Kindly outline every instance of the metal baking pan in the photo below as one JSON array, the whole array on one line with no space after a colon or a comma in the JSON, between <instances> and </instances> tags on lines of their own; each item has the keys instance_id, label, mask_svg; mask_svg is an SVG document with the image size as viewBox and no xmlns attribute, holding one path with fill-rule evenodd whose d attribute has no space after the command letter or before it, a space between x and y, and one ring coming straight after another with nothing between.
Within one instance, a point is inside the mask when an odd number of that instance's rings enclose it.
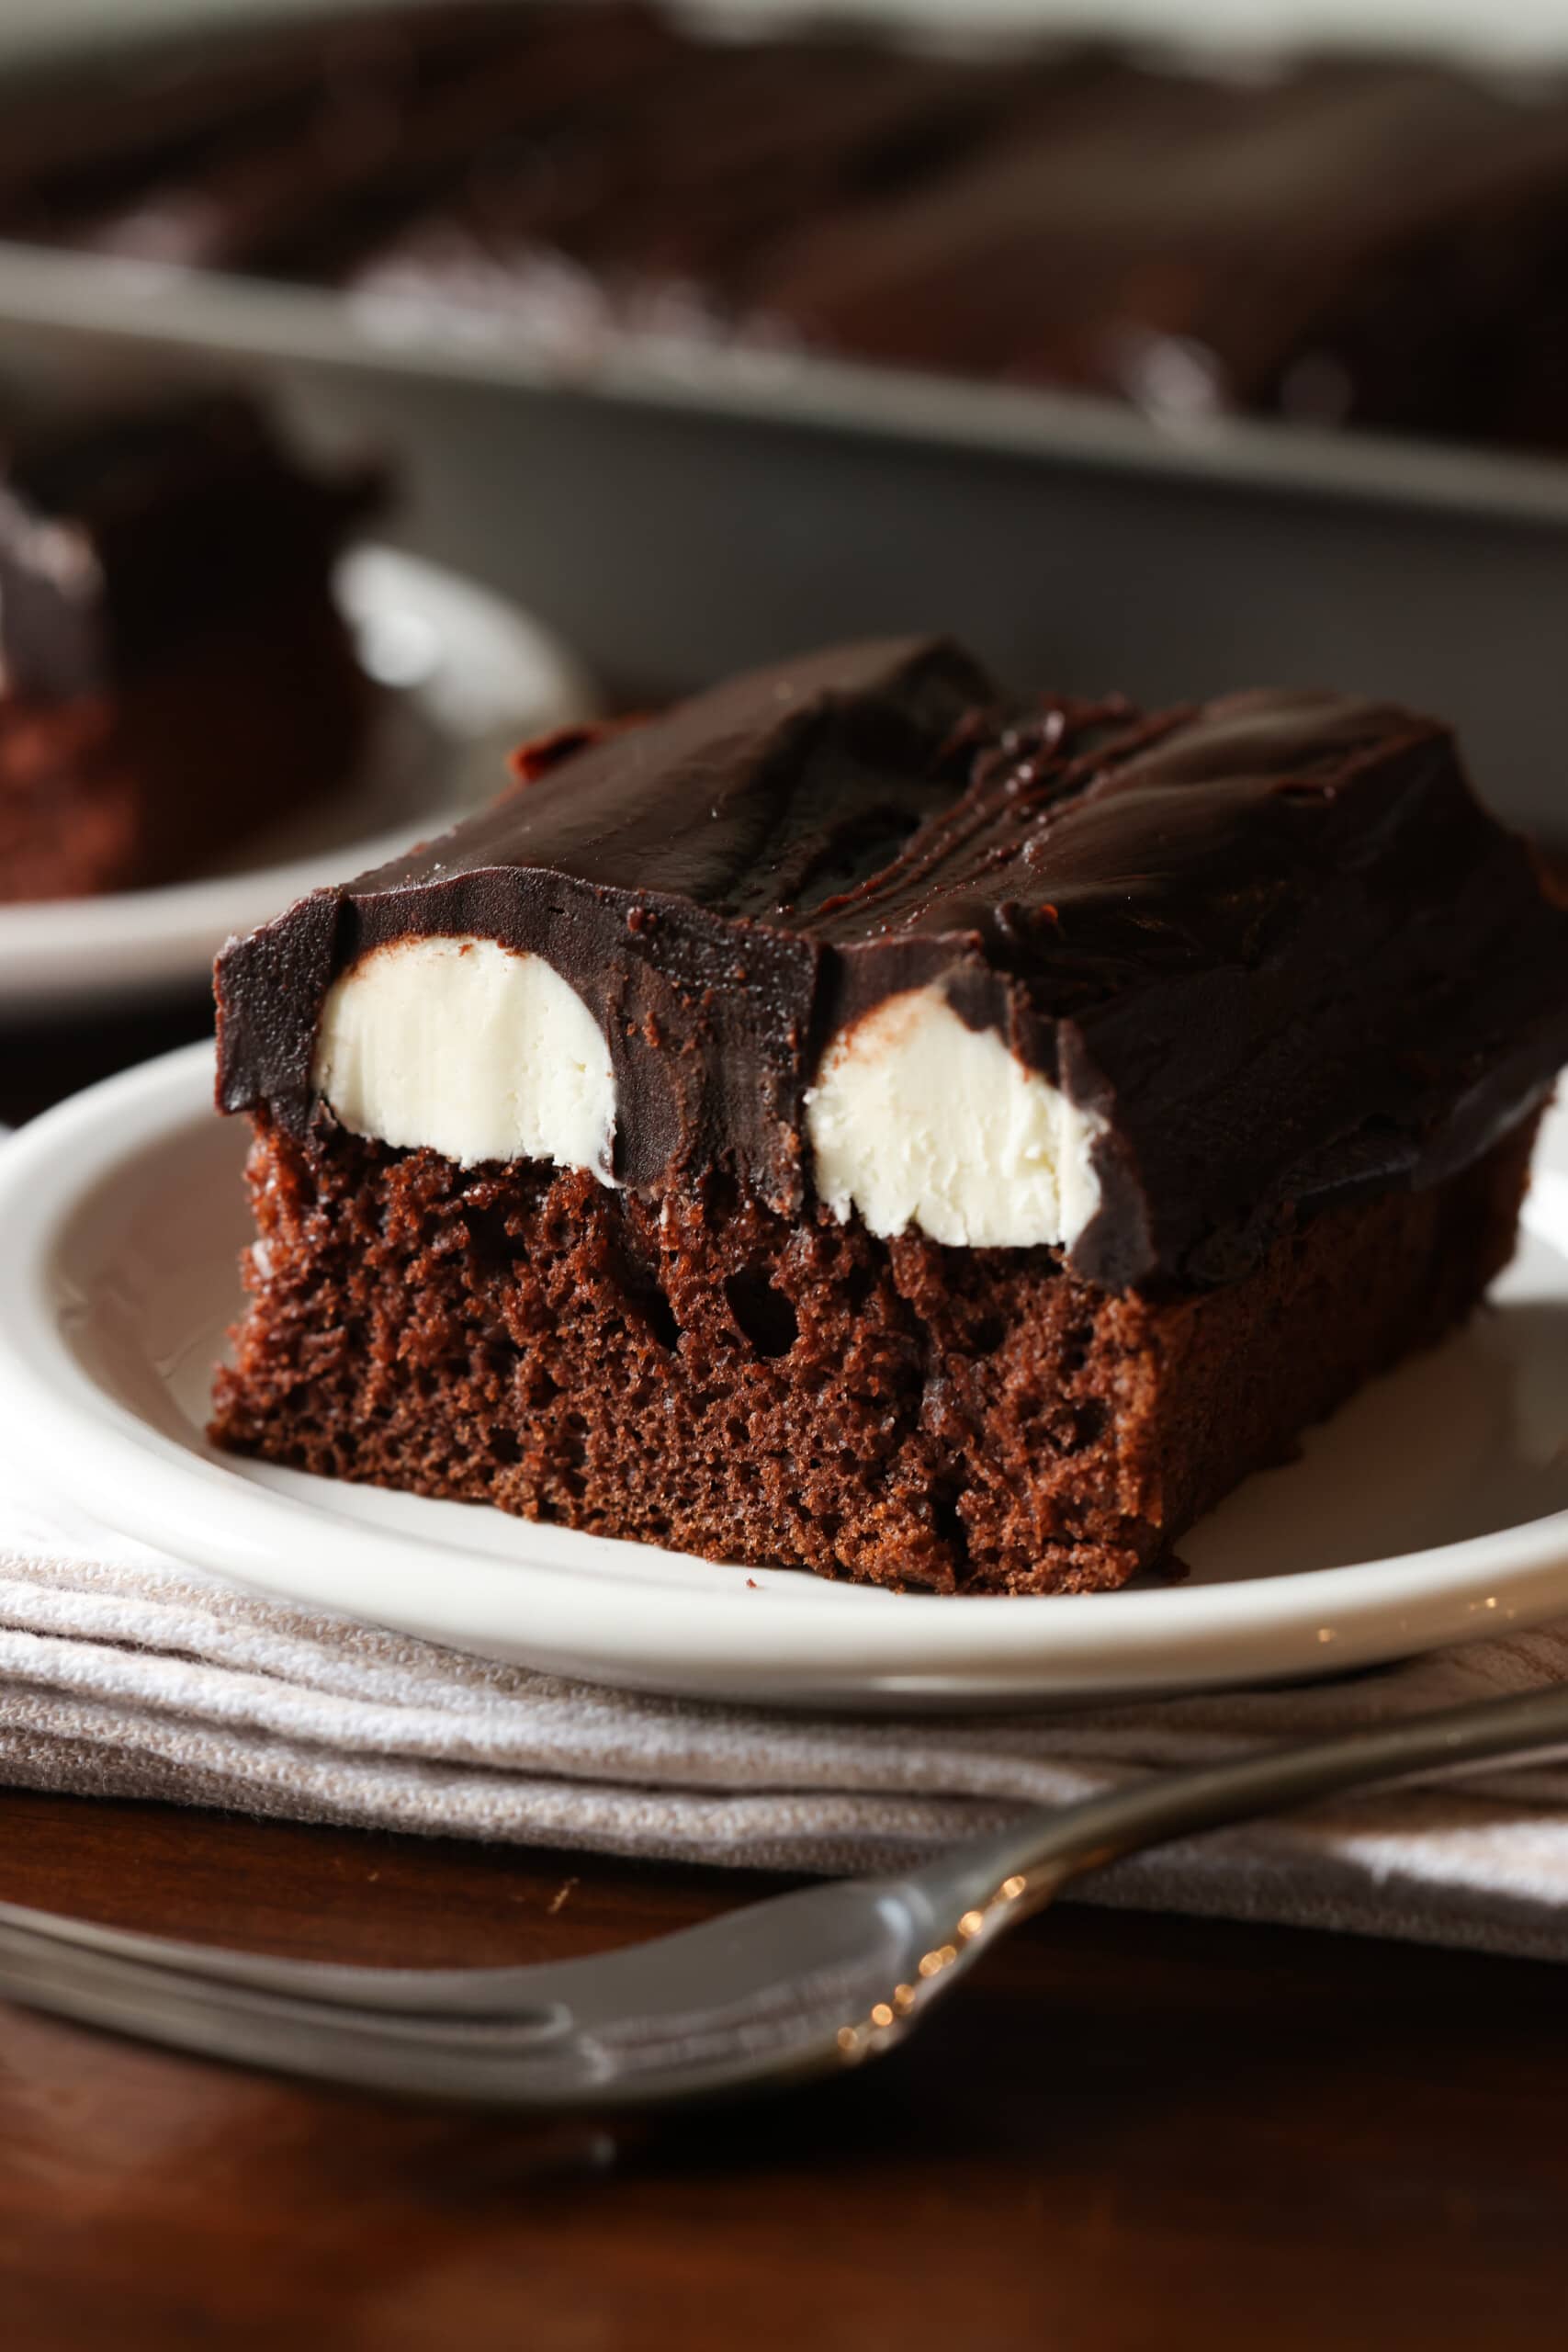
<instances>
[{"instance_id":1,"label":"metal baking pan","mask_svg":"<svg viewBox=\"0 0 1568 2352\"><path fill-rule=\"evenodd\" d=\"M1107 401L720 350L629 346L571 368L484 322L337 294L0 243L0 375L192 366L244 371L269 382L306 431L333 444L380 444L403 465L407 542L525 601L620 694L661 695L733 667L848 634L944 627L964 637L1013 681L1174 699L1249 683L1325 683L1404 700L1457 722L1486 793L1518 822L1568 836L1563 639L1568 612L1568 465L1244 420L1175 430Z\"/></svg>"}]
</instances>

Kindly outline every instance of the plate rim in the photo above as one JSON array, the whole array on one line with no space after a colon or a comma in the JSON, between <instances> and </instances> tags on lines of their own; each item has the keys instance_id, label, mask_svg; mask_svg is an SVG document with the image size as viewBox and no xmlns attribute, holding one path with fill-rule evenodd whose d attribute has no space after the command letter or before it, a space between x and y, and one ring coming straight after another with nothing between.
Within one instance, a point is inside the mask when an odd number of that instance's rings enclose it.
<instances>
[{"instance_id":1,"label":"plate rim","mask_svg":"<svg viewBox=\"0 0 1568 2352\"><path fill-rule=\"evenodd\" d=\"M0 1147L0 1421L6 1451L25 1455L31 1476L117 1532L248 1589L482 1654L598 1681L684 1696L799 1706L933 1705L953 1709L1216 1688L1328 1674L1517 1628L1568 1609L1568 1510L1421 1551L1281 1576L1130 1593L1013 1597L897 1595L827 1584L775 1595L736 1576L735 1591L668 1586L539 1561L490 1559L418 1533L338 1520L308 1499L249 1481L217 1454L161 1432L93 1376L69 1346L59 1289L58 1250L73 1218L107 1179L211 1117L212 1045L204 1040L120 1073L55 1106ZM377 1608L388 1579L444 1565L412 1624L406 1610ZM530 1624L487 1629L475 1621L489 1597L505 1597Z\"/></svg>"}]
</instances>

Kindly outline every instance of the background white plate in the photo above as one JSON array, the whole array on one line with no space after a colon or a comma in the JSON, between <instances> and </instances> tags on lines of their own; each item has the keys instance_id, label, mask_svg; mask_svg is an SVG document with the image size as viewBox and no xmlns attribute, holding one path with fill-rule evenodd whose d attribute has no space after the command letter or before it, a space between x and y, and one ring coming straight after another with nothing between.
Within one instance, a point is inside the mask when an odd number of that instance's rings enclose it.
<instances>
[{"instance_id":1,"label":"background white plate","mask_svg":"<svg viewBox=\"0 0 1568 2352\"><path fill-rule=\"evenodd\" d=\"M724 1566L513 1520L483 1507L430 1502L241 1462L209 1449L200 1432L212 1366L240 1301L235 1259L250 1230L238 1182L245 1129L210 1114L210 1049L200 1045L124 1074L57 1108L0 1149L0 1432L31 1476L112 1527L256 1588L500 1657L671 1693L834 1705L984 1705L1325 1674L1530 1622L1568 1608L1568 1116L1551 1123L1521 1251L1491 1311L1449 1344L1373 1386L1309 1440L1302 1462L1255 1477L1182 1544L1192 1581L1087 1598L1001 1600L898 1596L827 1584L801 1574Z\"/></svg>"},{"instance_id":2,"label":"background white plate","mask_svg":"<svg viewBox=\"0 0 1568 2352\"><path fill-rule=\"evenodd\" d=\"M517 741L592 712L595 698L580 668L555 639L513 606L445 569L389 548L367 545L344 555L335 583L367 670L389 692L359 774L309 811L242 843L197 876L168 887L0 908L0 1017L11 1019L117 1008L182 987L205 986L213 956L228 936L266 920L310 888L376 864L495 794L505 781L504 754Z\"/></svg>"}]
</instances>

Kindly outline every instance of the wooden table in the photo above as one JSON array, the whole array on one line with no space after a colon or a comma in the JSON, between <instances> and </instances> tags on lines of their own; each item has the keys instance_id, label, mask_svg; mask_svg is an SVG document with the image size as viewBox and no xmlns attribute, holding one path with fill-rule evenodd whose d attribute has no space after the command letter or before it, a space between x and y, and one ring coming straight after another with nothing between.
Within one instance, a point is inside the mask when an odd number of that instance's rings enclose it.
<instances>
[{"instance_id":1,"label":"wooden table","mask_svg":"<svg viewBox=\"0 0 1568 2352\"><path fill-rule=\"evenodd\" d=\"M441 2112L239 2074L0 2008L0 2345L22 2352L170 2352L211 2346L321 2352L721 2352L785 2344L795 2352L1012 2352L1012 2347L1393 2352L1404 2346L1549 2347L1568 2339L1568 1979L1557 1970L1383 1944L1075 1908L1042 1917L997 1950L969 1991L906 2051L854 2077L786 2098L653 2122L552 2125ZM595 1950L703 1917L773 1883L0 1791L0 1897L168 1932L313 1956L432 1964L536 1960ZM18 1117L113 1063L199 1029L197 1009L110 1033L0 1041L0 1115Z\"/></svg>"}]
</instances>

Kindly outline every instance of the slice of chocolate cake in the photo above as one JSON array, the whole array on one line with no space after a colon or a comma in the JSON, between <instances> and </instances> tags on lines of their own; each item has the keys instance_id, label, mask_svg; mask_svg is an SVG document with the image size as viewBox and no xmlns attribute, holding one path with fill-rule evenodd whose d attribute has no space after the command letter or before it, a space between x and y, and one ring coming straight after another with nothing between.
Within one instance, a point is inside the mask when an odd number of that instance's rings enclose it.
<instances>
[{"instance_id":1,"label":"slice of chocolate cake","mask_svg":"<svg viewBox=\"0 0 1568 2352\"><path fill-rule=\"evenodd\" d=\"M297 468L258 412L242 395L203 391L55 425L16 441L0 466L0 901L73 897L149 884L177 875L348 778L370 717L370 690L332 594L331 568L348 528L376 503L369 476L323 482Z\"/></svg>"},{"instance_id":2,"label":"slice of chocolate cake","mask_svg":"<svg viewBox=\"0 0 1568 2352\"><path fill-rule=\"evenodd\" d=\"M501 802L408 859L303 900L220 959L220 1105L253 1114L251 1306L216 1393L217 1440L279 1462L710 1554L941 1592L1067 1591L1118 1585L1362 1381L1463 1317L1510 1254L1536 1120L1568 1047L1568 913L1547 903L1526 848L1480 808L1442 727L1400 710L1316 693L1256 693L1147 716L1120 702L1012 701L951 644L852 646L734 682L649 721L542 746Z\"/></svg>"}]
</instances>

